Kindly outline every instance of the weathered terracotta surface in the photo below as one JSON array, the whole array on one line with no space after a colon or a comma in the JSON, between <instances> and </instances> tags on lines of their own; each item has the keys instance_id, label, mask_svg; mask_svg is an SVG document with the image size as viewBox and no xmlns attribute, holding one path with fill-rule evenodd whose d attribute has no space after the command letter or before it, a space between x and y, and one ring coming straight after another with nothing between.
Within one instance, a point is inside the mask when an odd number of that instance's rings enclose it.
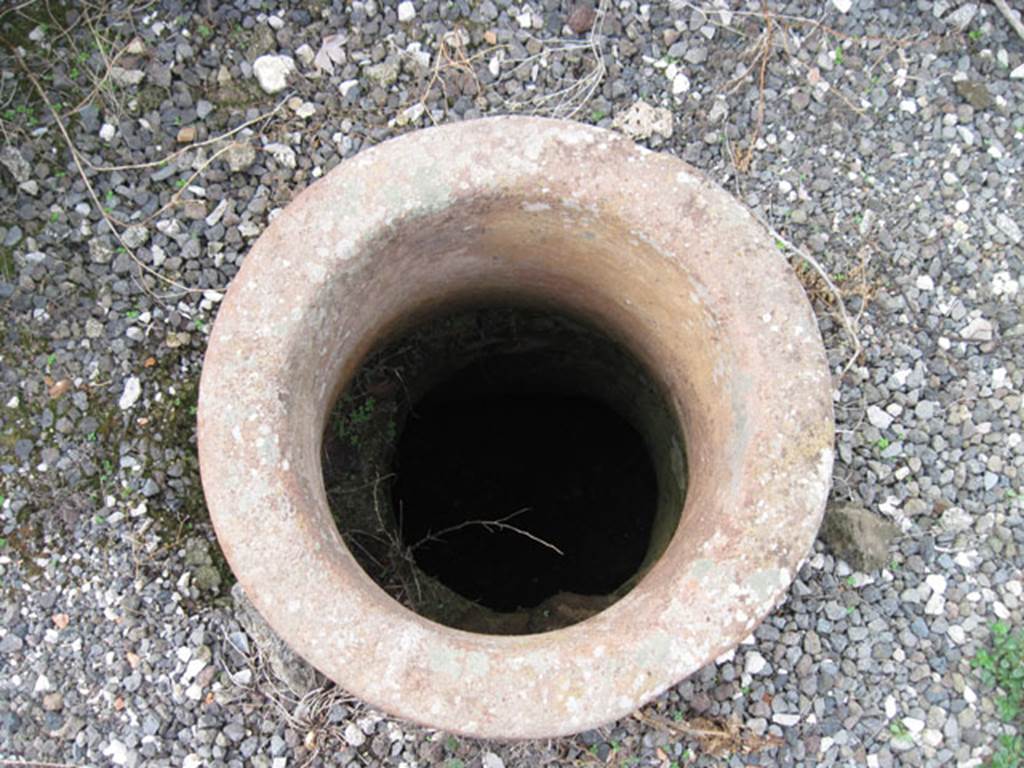
<instances>
[{"instance_id":1,"label":"weathered terracotta surface","mask_svg":"<svg viewBox=\"0 0 1024 768\"><path fill-rule=\"evenodd\" d=\"M510 116L409 133L348 160L294 200L257 241L226 297L210 340L200 389L199 444L204 489L219 539L233 570L262 614L295 650L342 687L391 713L435 727L485 737L541 737L576 732L623 716L744 639L782 597L816 534L830 484L833 429L829 379L820 334L801 288L770 238L741 205L697 171L677 159L643 150L617 134L573 123ZM435 306L490 297L514 298L583 313L630 347L663 384L686 437L690 484L679 525L665 553L634 590L605 611L581 623L554 632L524 636L477 635L432 624L393 601L366 576L345 547L328 510L318 457L322 428L337 391L380 335Z\"/></svg>"}]
</instances>

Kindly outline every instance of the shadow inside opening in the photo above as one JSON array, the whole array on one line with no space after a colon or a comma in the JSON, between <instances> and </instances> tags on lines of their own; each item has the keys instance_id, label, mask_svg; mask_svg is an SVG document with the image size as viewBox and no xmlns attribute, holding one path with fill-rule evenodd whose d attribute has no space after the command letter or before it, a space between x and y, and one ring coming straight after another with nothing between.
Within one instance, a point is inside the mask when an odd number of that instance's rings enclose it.
<instances>
[{"instance_id":1,"label":"shadow inside opening","mask_svg":"<svg viewBox=\"0 0 1024 768\"><path fill-rule=\"evenodd\" d=\"M657 476L641 435L616 412L598 400L532 387L530 373L552 363L546 353L489 356L465 368L430 391L414 408L397 443L393 502L403 543L412 549L418 567L473 602L503 613L533 608L554 597L547 610L570 610L574 595L608 597L638 570L648 548L657 500ZM600 601L582 601L597 607Z\"/></svg>"},{"instance_id":2,"label":"shadow inside opening","mask_svg":"<svg viewBox=\"0 0 1024 768\"><path fill-rule=\"evenodd\" d=\"M324 433L323 468L328 500L346 545L371 577L402 604L440 623L470 631L498 634L529 634L572 625L602 610L628 592L662 552L675 528L682 500L681 441L657 388L630 352L593 328L565 315L513 307L490 307L437 316L386 342L370 355L334 408Z\"/></svg>"}]
</instances>

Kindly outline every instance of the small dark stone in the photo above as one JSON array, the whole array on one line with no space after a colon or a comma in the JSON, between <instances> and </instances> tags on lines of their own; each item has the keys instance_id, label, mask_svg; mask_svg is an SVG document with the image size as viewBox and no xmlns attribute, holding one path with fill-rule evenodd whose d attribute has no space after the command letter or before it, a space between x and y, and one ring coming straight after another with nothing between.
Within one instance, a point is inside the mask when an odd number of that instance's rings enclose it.
<instances>
[{"instance_id":1,"label":"small dark stone","mask_svg":"<svg viewBox=\"0 0 1024 768\"><path fill-rule=\"evenodd\" d=\"M573 7L567 19L567 25L574 34L583 34L589 31L593 25L596 18L596 13L592 5L588 3L580 3Z\"/></svg>"},{"instance_id":2,"label":"small dark stone","mask_svg":"<svg viewBox=\"0 0 1024 768\"><path fill-rule=\"evenodd\" d=\"M893 524L859 507L848 505L830 508L826 513L821 533L821 538L834 554L841 558L858 570L867 572L879 569L888 562L890 544L899 533L899 529Z\"/></svg>"},{"instance_id":3,"label":"small dark stone","mask_svg":"<svg viewBox=\"0 0 1024 768\"><path fill-rule=\"evenodd\" d=\"M964 99L976 110L981 110L989 108L995 103L986 86L983 82L972 80L963 80L956 83L956 90L959 96Z\"/></svg>"}]
</instances>

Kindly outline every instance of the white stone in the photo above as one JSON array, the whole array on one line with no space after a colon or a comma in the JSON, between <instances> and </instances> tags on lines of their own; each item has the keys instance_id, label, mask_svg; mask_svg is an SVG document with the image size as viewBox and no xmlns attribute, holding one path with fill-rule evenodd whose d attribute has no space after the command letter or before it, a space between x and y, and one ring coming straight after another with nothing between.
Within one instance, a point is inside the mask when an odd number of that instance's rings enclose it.
<instances>
[{"instance_id":1,"label":"white stone","mask_svg":"<svg viewBox=\"0 0 1024 768\"><path fill-rule=\"evenodd\" d=\"M887 429L891 426L893 419L890 415L876 405L872 405L867 408L866 416L870 424L878 429L883 430Z\"/></svg>"},{"instance_id":2,"label":"white stone","mask_svg":"<svg viewBox=\"0 0 1024 768\"><path fill-rule=\"evenodd\" d=\"M911 114L916 114L917 110L917 106L916 102L912 99L905 99L900 102L899 109L904 112Z\"/></svg>"},{"instance_id":3,"label":"white stone","mask_svg":"<svg viewBox=\"0 0 1024 768\"><path fill-rule=\"evenodd\" d=\"M1019 284L1018 280L1012 278L1008 271L1002 270L994 273L992 283L993 294L1010 296L1015 295L1019 289Z\"/></svg>"},{"instance_id":4,"label":"white stone","mask_svg":"<svg viewBox=\"0 0 1024 768\"><path fill-rule=\"evenodd\" d=\"M757 651L751 651L746 655L745 672L751 676L759 674L767 667L767 662L763 656Z\"/></svg>"},{"instance_id":5,"label":"white stone","mask_svg":"<svg viewBox=\"0 0 1024 768\"><path fill-rule=\"evenodd\" d=\"M922 740L928 747L937 748L943 743L943 736L941 732L935 729L925 729L922 734Z\"/></svg>"},{"instance_id":6,"label":"white stone","mask_svg":"<svg viewBox=\"0 0 1024 768\"><path fill-rule=\"evenodd\" d=\"M343 733L344 738L347 743L354 748L358 748L365 743L366 737L362 730L354 723L350 722L346 726Z\"/></svg>"},{"instance_id":7,"label":"white stone","mask_svg":"<svg viewBox=\"0 0 1024 768\"><path fill-rule=\"evenodd\" d=\"M655 108L643 101L637 101L627 111L617 113L612 124L613 128L632 138L641 140L650 138L655 133L665 138L671 138L673 131L673 115L668 109L661 107Z\"/></svg>"},{"instance_id":8,"label":"white stone","mask_svg":"<svg viewBox=\"0 0 1024 768\"><path fill-rule=\"evenodd\" d=\"M677 73L672 81L672 91L674 95L680 95L689 91L691 86L691 82L685 73Z\"/></svg>"},{"instance_id":9,"label":"white stone","mask_svg":"<svg viewBox=\"0 0 1024 768\"><path fill-rule=\"evenodd\" d=\"M499 756L492 752L485 752L482 757L481 764L482 762L482 768L505 768L505 765L503 761Z\"/></svg>"},{"instance_id":10,"label":"white stone","mask_svg":"<svg viewBox=\"0 0 1024 768\"><path fill-rule=\"evenodd\" d=\"M296 115L301 118L307 119L313 116L316 112L316 106L312 102L306 101L300 104L295 110Z\"/></svg>"},{"instance_id":11,"label":"white stone","mask_svg":"<svg viewBox=\"0 0 1024 768\"><path fill-rule=\"evenodd\" d=\"M962 199L957 201L954 205L956 212L961 214L966 213L970 210L970 202L966 199Z\"/></svg>"},{"instance_id":12,"label":"white stone","mask_svg":"<svg viewBox=\"0 0 1024 768\"><path fill-rule=\"evenodd\" d=\"M887 718L891 719L895 717L897 710L897 706L893 695L886 696L884 703L884 708Z\"/></svg>"},{"instance_id":13,"label":"white stone","mask_svg":"<svg viewBox=\"0 0 1024 768\"><path fill-rule=\"evenodd\" d=\"M137 86L145 78L145 74L142 70L134 69L127 69L117 66L112 66L110 72L111 79L117 84L124 87Z\"/></svg>"},{"instance_id":14,"label":"white stone","mask_svg":"<svg viewBox=\"0 0 1024 768\"><path fill-rule=\"evenodd\" d=\"M1024 79L1024 62L1012 70L1010 74L1010 79Z\"/></svg>"},{"instance_id":15,"label":"white stone","mask_svg":"<svg viewBox=\"0 0 1024 768\"><path fill-rule=\"evenodd\" d=\"M966 3L958 8L944 20L962 30L966 29L977 13L978 8L975 3Z\"/></svg>"},{"instance_id":16,"label":"white stone","mask_svg":"<svg viewBox=\"0 0 1024 768\"><path fill-rule=\"evenodd\" d=\"M351 79L342 82L339 86L339 90L340 94L343 98L347 96L349 92L359 84L359 81L355 79Z\"/></svg>"},{"instance_id":17,"label":"white stone","mask_svg":"<svg viewBox=\"0 0 1024 768\"><path fill-rule=\"evenodd\" d=\"M533 14L528 10L516 16L516 20L520 27L524 29L530 29L533 24Z\"/></svg>"},{"instance_id":18,"label":"white stone","mask_svg":"<svg viewBox=\"0 0 1024 768\"><path fill-rule=\"evenodd\" d=\"M118 402L120 409L127 410L131 408L139 399L142 390L140 381L137 377L131 376L126 380L122 394Z\"/></svg>"},{"instance_id":19,"label":"white stone","mask_svg":"<svg viewBox=\"0 0 1024 768\"><path fill-rule=\"evenodd\" d=\"M128 761L128 749L124 742L114 738L111 742L110 746L103 751L103 755L110 758L113 765L125 765Z\"/></svg>"},{"instance_id":20,"label":"white stone","mask_svg":"<svg viewBox=\"0 0 1024 768\"><path fill-rule=\"evenodd\" d=\"M995 226L1016 244L1020 243L1024 236L1019 226L1016 221L1003 212L1000 212L996 215Z\"/></svg>"},{"instance_id":21,"label":"white stone","mask_svg":"<svg viewBox=\"0 0 1024 768\"><path fill-rule=\"evenodd\" d=\"M99 136L103 141L108 142L112 141L116 134L116 128L111 124L105 123L100 127Z\"/></svg>"},{"instance_id":22,"label":"white stone","mask_svg":"<svg viewBox=\"0 0 1024 768\"><path fill-rule=\"evenodd\" d=\"M304 66L308 67L313 64L315 57L315 53L312 48L307 44L305 43L295 50L295 53Z\"/></svg>"},{"instance_id":23,"label":"white stone","mask_svg":"<svg viewBox=\"0 0 1024 768\"><path fill-rule=\"evenodd\" d=\"M182 678L182 683L189 683L208 665L205 659L193 658L188 664Z\"/></svg>"},{"instance_id":24,"label":"white stone","mask_svg":"<svg viewBox=\"0 0 1024 768\"><path fill-rule=\"evenodd\" d=\"M773 722L784 727L790 727L796 725L800 720L800 716L797 714L777 713L772 716Z\"/></svg>"},{"instance_id":25,"label":"white stone","mask_svg":"<svg viewBox=\"0 0 1024 768\"><path fill-rule=\"evenodd\" d=\"M947 633L951 641L958 645L959 645L965 642L966 636L964 629L959 625L952 625L947 628Z\"/></svg>"},{"instance_id":26,"label":"white stone","mask_svg":"<svg viewBox=\"0 0 1024 768\"><path fill-rule=\"evenodd\" d=\"M903 724L911 734L916 735L922 732L925 727L925 722L916 718L906 717L902 719Z\"/></svg>"},{"instance_id":27,"label":"white stone","mask_svg":"<svg viewBox=\"0 0 1024 768\"><path fill-rule=\"evenodd\" d=\"M993 330L991 322L982 317L978 317L971 320L960 332L961 338L968 341L978 341L982 342L991 340L993 336Z\"/></svg>"},{"instance_id":28,"label":"white stone","mask_svg":"<svg viewBox=\"0 0 1024 768\"><path fill-rule=\"evenodd\" d=\"M191 753L186 755L182 762L182 768L200 768L203 762L202 758L196 753Z\"/></svg>"},{"instance_id":29,"label":"white stone","mask_svg":"<svg viewBox=\"0 0 1024 768\"><path fill-rule=\"evenodd\" d=\"M919 290L926 291L932 291L934 288L934 280L928 275L920 275L916 281L916 286Z\"/></svg>"},{"instance_id":30,"label":"white stone","mask_svg":"<svg viewBox=\"0 0 1024 768\"><path fill-rule=\"evenodd\" d=\"M274 142L266 145L262 148L268 153L280 164L288 168L295 168L297 164L297 159L294 150L286 144Z\"/></svg>"},{"instance_id":31,"label":"white stone","mask_svg":"<svg viewBox=\"0 0 1024 768\"><path fill-rule=\"evenodd\" d=\"M261 88L268 94L278 93L286 88L289 75L296 70L294 61L290 56L268 54L258 57L253 64L253 71Z\"/></svg>"},{"instance_id":32,"label":"white stone","mask_svg":"<svg viewBox=\"0 0 1024 768\"><path fill-rule=\"evenodd\" d=\"M114 765L123 765L127 763L127 748L124 743L114 738L107 747L103 749L103 754L109 758Z\"/></svg>"},{"instance_id":33,"label":"white stone","mask_svg":"<svg viewBox=\"0 0 1024 768\"><path fill-rule=\"evenodd\" d=\"M929 599L924 608L925 614L934 616L938 616L944 614L945 604L945 600L942 595L936 593Z\"/></svg>"},{"instance_id":34,"label":"white stone","mask_svg":"<svg viewBox=\"0 0 1024 768\"><path fill-rule=\"evenodd\" d=\"M926 583L931 589L934 594L943 595L947 586L947 580L942 574L930 574L925 579Z\"/></svg>"},{"instance_id":35,"label":"white stone","mask_svg":"<svg viewBox=\"0 0 1024 768\"><path fill-rule=\"evenodd\" d=\"M228 200L225 198L220 201L214 210L206 217L205 222L207 226L212 227L219 223L229 204Z\"/></svg>"},{"instance_id":36,"label":"white stone","mask_svg":"<svg viewBox=\"0 0 1024 768\"><path fill-rule=\"evenodd\" d=\"M844 14L850 12L852 5L852 0L832 0L833 5L839 12Z\"/></svg>"},{"instance_id":37,"label":"white stone","mask_svg":"<svg viewBox=\"0 0 1024 768\"><path fill-rule=\"evenodd\" d=\"M33 690L35 694L49 692L52 688L51 683L44 674L40 674L35 682Z\"/></svg>"},{"instance_id":38,"label":"white stone","mask_svg":"<svg viewBox=\"0 0 1024 768\"><path fill-rule=\"evenodd\" d=\"M399 22L405 23L410 21L416 17L416 10L414 4L411 2L406 1L399 3L397 13Z\"/></svg>"}]
</instances>

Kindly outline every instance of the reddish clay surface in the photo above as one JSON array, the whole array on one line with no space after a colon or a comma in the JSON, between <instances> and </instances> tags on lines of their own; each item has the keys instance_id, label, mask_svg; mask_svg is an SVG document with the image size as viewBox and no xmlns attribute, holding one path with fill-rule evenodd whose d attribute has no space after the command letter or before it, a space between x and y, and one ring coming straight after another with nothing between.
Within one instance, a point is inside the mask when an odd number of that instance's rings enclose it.
<instances>
[{"instance_id":1,"label":"reddish clay surface","mask_svg":"<svg viewBox=\"0 0 1024 768\"><path fill-rule=\"evenodd\" d=\"M833 428L829 375L815 318L799 284L767 233L740 204L700 173L677 159L643 150L617 134L573 123L509 116L414 132L346 161L295 199L257 241L228 292L211 337L199 393L199 446L204 489L221 546L247 594L289 645L340 686L391 713L439 728L485 737L542 737L580 731L621 717L740 642L781 599L817 533L831 477ZM394 602L365 574L347 550L328 511L319 458L323 426L337 393L382 335L439 306L488 298L527 301L584 315L627 346L660 378L685 436L690 481L680 522L664 553L633 591L603 612L570 628L516 637L473 634L434 624Z\"/></svg>"}]
</instances>

